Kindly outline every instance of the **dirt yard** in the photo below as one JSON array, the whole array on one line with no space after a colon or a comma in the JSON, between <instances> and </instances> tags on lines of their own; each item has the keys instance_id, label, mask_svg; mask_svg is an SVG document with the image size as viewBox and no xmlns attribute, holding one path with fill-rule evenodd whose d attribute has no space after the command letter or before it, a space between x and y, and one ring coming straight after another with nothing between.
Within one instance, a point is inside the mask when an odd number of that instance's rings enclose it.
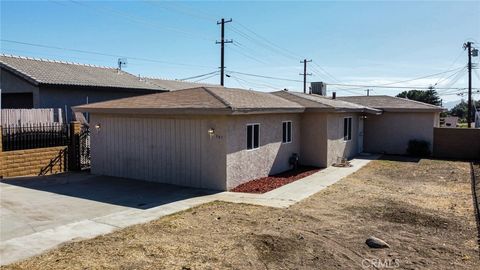
<instances>
[{"instance_id":1,"label":"dirt yard","mask_svg":"<svg viewBox=\"0 0 480 270\"><path fill-rule=\"evenodd\" d=\"M469 164L462 162L399 159L374 161L356 173L304 201L286 209L282 209L218 202L208 204L143 225L138 225L90 240L69 243L57 249L2 269L183 269L363 269L380 269L388 267L398 269L480 269L476 241L476 227L471 192ZM375 250L364 245L368 236L376 236L390 244L392 248Z\"/></svg>"}]
</instances>

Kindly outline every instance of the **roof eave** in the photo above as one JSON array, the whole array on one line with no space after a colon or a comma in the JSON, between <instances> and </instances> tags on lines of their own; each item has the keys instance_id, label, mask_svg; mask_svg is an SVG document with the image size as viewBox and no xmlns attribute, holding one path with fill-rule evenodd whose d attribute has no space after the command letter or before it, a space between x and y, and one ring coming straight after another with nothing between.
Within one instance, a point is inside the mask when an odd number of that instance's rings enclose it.
<instances>
[{"instance_id":1,"label":"roof eave","mask_svg":"<svg viewBox=\"0 0 480 270\"><path fill-rule=\"evenodd\" d=\"M446 109L442 108L437 108L439 109L433 108L427 108L423 109L417 108L383 108L381 109L385 112L422 112L426 113L427 112L434 113L438 113L446 111Z\"/></svg>"},{"instance_id":2,"label":"roof eave","mask_svg":"<svg viewBox=\"0 0 480 270\"><path fill-rule=\"evenodd\" d=\"M305 108L301 107L303 108L234 108L232 113L233 115L248 114L265 114L286 113L301 113L305 111Z\"/></svg>"}]
</instances>

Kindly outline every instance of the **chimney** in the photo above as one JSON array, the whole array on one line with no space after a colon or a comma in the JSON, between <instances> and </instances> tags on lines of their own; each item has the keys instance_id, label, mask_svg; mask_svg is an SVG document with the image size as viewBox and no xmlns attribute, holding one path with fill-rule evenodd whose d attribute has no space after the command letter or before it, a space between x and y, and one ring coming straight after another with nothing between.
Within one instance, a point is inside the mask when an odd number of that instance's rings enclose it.
<instances>
[{"instance_id":1,"label":"chimney","mask_svg":"<svg viewBox=\"0 0 480 270\"><path fill-rule=\"evenodd\" d=\"M311 82L311 93L314 94L325 96L326 96L326 93L327 87L326 83L322 82Z\"/></svg>"},{"instance_id":2,"label":"chimney","mask_svg":"<svg viewBox=\"0 0 480 270\"><path fill-rule=\"evenodd\" d=\"M336 92L332 92L332 99L336 99Z\"/></svg>"}]
</instances>

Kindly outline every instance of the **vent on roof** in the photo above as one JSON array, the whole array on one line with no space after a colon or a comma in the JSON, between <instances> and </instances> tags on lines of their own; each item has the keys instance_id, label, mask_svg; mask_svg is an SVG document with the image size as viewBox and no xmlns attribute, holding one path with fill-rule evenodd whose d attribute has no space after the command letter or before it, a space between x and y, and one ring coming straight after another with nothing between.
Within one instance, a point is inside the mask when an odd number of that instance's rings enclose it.
<instances>
[{"instance_id":1,"label":"vent on roof","mask_svg":"<svg viewBox=\"0 0 480 270\"><path fill-rule=\"evenodd\" d=\"M314 94L325 96L326 96L326 87L327 89L326 83L322 82L311 82L311 93Z\"/></svg>"}]
</instances>

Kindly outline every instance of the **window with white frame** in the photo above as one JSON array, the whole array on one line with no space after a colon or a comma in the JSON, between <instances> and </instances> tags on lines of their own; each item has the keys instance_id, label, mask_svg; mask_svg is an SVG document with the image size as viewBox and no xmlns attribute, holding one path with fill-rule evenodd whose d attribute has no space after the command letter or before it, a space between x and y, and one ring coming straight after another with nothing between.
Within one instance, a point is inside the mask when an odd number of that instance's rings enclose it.
<instances>
[{"instance_id":1,"label":"window with white frame","mask_svg":"<svg viewBox=\"0 0 480 270\"><path fill-rule=\"evenodd\" d=\"M260 125L258 124L247 124L247 148L248 150L255 149L259 148L259 134L260 130L259 129Z\"/></svg>"},{"instance_id":2,"label":"window with white frame","mask_svg":"<svg viewBox=\"0 0 480 270\"><path fill-rule=\"evenodd\" d=\"M292 121L284 121L282 124L283 135L282 138L282 143L288 143L292 142Z\"/></svg>"},{"instance_id":3,"label":"window with white frame","mask_svg":"<svg viewBox=\"0 0 480 270\"><path fill-rule=\"evenodd\" d=\"M344 118L344 141L348 141L352 139L352 117L348 117Z\"/></svg>"}]
</instances>

